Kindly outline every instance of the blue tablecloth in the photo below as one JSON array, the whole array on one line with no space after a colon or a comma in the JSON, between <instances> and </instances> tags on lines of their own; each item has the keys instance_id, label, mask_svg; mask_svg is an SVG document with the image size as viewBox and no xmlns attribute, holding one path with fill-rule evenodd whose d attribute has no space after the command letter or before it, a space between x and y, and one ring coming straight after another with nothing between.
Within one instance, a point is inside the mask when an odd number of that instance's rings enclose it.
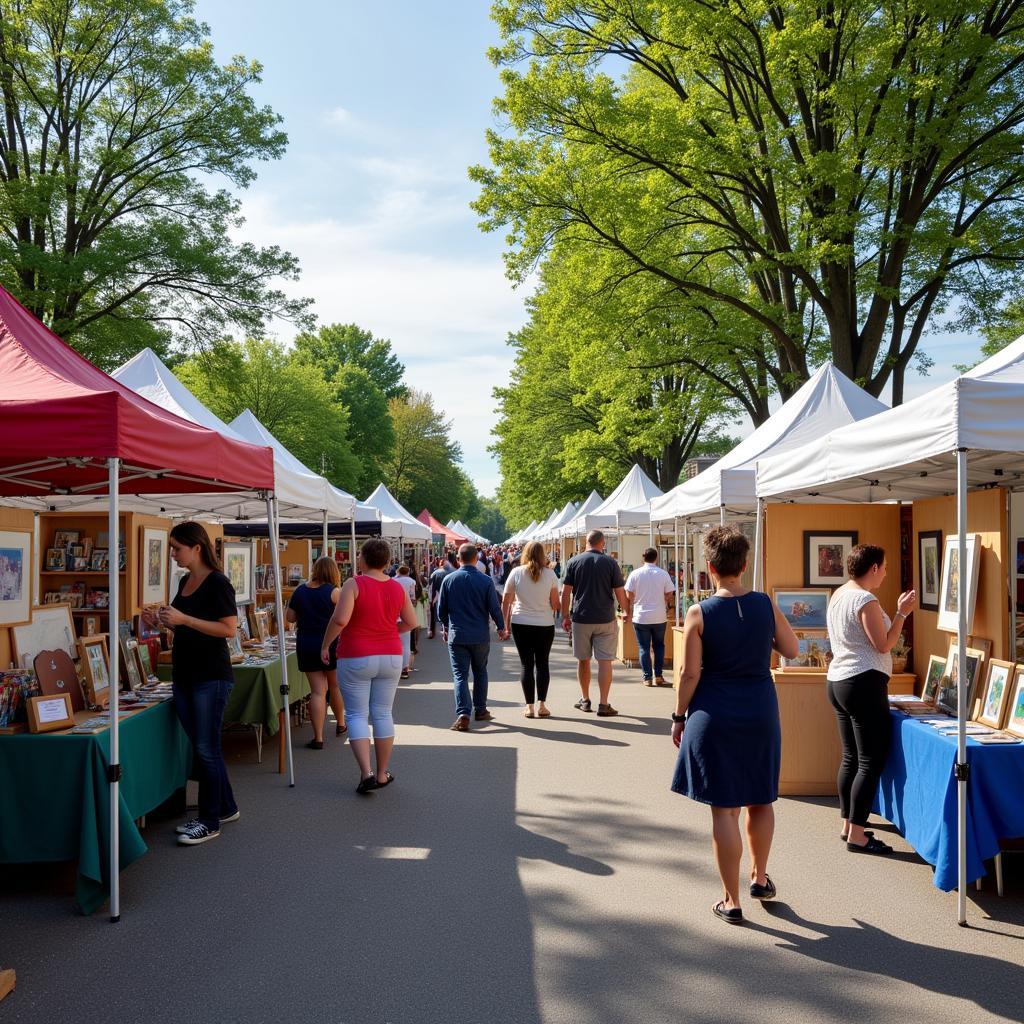
<instances>
[{"instance_id":1,"label":"blue tablecloth","mask_svg":"<svg viewBox=\"0 0 1024 1024\"><path fill-rule=\"evenodd\" d=\"M933 727L891 710L893 733L892 750L880 783L874 811L895 825L922 858L935 867L934 884L946 892L957 887L957 784L953 774L956 757L956 736L941 736ZM1024 744L1000 746L982 744L967 738L967 760L971 767L968 785L967 838L967 880L972 881L986 874L982 862L999 852L999 839L1024 837Z\"/></svg>"}]
</instances>

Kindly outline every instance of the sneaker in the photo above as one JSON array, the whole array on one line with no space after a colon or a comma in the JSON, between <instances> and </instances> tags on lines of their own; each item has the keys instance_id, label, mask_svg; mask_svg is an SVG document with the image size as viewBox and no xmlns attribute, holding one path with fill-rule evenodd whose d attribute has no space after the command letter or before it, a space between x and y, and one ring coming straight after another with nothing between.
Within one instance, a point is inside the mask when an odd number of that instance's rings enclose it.
<instances>
[{"instance_id":1,"label":"sneaker","mask_svg":"<svg viewBox=\"0 0 1024 1024\"><path fill-rule=\"evenodd\" d=\"M197 819L193 819L191 820L176 826L175 831L178 835L188 834L198 825L202 823Z\"/></svg>"},{"instance_id":2,"label":"sneaker","mask_svg":"<svg viewBox=\"0 0 1024 1024\"><path fill-rule=\"evenodd\" d=\"M219 821L221 825L227 823L234 822L240 819L240 810L236 809L234 813L228 816L220 817Z\"/></svg>"},{"instance_id":3,"label":"sneaker","mask_svg":"<svg viewBox=\"0 0 1024 1024\"><path fill-rule=\"evenodd\" d=\"M598 704L597 716L602 717L610 717L618 715L618 711L609 704Z\"/></svg>"},{"instance_id":4,"label":"sneaker","mask_svg":"<svg viewBox=\"0 0 1024 1024\"><path fill-rule=\"evenodd\" d=\"M577 709L584 712L591 712L592 708L591 701L581 697L573 706Z\"/></svg>"},{"instance_id":5,"label":"sneaker","mask_svg":"<svg viewBox=\"0 0 1024 1024\"><path fill-rule=\"evenodd\" d=\"M644 677L642 681L644 686L648 687L652 687L654 684L650 677Z\"/></svg>"},{"instance_id":6,"label":"sneaker","mask_svg":"<svg viewBox=\"0 0 1024 1024\"><path fill-rule=\"evenodd\" d=\"M186 832L178 835L178 845L198 845L204 843L209 840L219 837L220 833L220 829L212 830L197 820L193 827Z\"/></svg>"},{"instance_id":7,"label":"sneaker","mask_svg":"<svg viewBox=\"0 0 1024 1024\"><path fill-rule=\"evenodd\" d=\"M662 676L656 676L655 678L654 685L658 687L663 687L668 685L664 677Z\"/></svg>"},{"instance_id":8,"label":"sneaker","mask_svg":"<svg viewBox=\"0 0 1024 1024\"><path fill-rule=\"evenodd\" d=\"M474 716L474 720L479 721L489 721L493 719L493 715L489 710L485 709L484 710L475 712Z\"/></svg>"}]
</instances>

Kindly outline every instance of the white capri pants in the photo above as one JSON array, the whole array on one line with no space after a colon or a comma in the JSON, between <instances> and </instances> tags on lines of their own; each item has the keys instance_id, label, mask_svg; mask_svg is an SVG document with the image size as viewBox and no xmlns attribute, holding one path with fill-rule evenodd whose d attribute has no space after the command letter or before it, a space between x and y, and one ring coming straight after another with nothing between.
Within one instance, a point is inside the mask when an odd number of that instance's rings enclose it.
<instances>
[{"instance_id":1,"label":"white capri pants","mask_svg":"<svg viewBox=\"0 0 1024 1024\"><path fill-rule=\"evenodd\" d=\"M402 643L403 652L402 659L402 669L408 669L411 659L411 631L404 631L400 636Z\"/></svg>"},{"instance_id":2,"label":"white capri pants","mask_svg":"<svg viewBox=\"0 0 1024 1024\"><path fill-rule=\"evenodd\" d=\"M338 678L345 705L345 716L350 741L369 739L371 721L375 739L392 738L395 733L392 710L403 662L402 656L386 654L363 657L338 659Z\"/></svg>"}]
</instances>

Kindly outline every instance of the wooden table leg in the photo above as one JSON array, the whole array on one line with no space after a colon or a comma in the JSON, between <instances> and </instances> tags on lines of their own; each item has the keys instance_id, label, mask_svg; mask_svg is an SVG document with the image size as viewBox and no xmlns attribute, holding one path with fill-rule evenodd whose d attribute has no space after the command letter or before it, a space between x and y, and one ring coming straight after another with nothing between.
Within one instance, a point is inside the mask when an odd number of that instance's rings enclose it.
<instances>
[{"instance_id":1,"label":"wooden table leg","mask_svg":"<svg viewBox=\"0 0 1024 1024\"><path fill-rule=\"evenodd\" d=\"M286 712L283 708L279 713L278 752L278 773L283 774L285 770L285 766L286 744L284 731L290 724L286 716Z\"/></svg>"}]
</instances>

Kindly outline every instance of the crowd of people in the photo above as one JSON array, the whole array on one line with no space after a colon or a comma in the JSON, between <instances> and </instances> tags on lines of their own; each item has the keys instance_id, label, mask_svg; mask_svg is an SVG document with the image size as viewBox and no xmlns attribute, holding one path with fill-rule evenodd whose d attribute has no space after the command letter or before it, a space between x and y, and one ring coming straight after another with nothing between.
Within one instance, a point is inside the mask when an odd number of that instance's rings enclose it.
<instances>
[{"instance_id":1,"label":"crowd of people","mask_svg":"<svg viewBox=\"0 0 1024 1024\"><path fill-rule=\"evenodd\" d=\"M492 624L500 641L512 639L519 654L525 718L549 718L550 655L558 624L570 636L580 694L573 707L583 714L592 713L592 661L597 660L597 717L610 718L619 714L610 701L617 638L616 605L631 619L637 637L644 685L667 686L663 673L667 612L676 588L672 576L657 565L657 549L644 550L644 564L624 578L598 529L563 567L536 541L519 548L462 546L427 566L394 565L388 542L373 537L360 547L355 574L342 585L334 559L322 557L289 601L287 619L296 624L298 666L310 678L311 749L322 749L327 705L334 709L337 734L347 734L360 777L355 791L364 797L395 782L390 764L396 735L392 711L400 680L411 672L424 594L429 604L428 639L440 635L449 652L455 707L454 732L470 732L471 724L493 720L488 704L488 668ZM772 654L795 658L799 641L772 598L743 585L750 543L736 527L719 526L706 533L704 554L714 593L686 609L670 735L678 750L671 790L710 806L713 854L724 892L712 912L728 924L742 923L740 869L743 852L740 819L743 810L750 864L749 897L767 901L778 893L768 872L781 761L779 711L771 670ZM828 630L833 653L827 684L844 752L837 779L843 842L851 852L885 856L891 848L865 828L887 755L890 732L887 692L892 650L917 599L913 591L901 594L891 620L876 598L887 572L885 551L875 545L858 545L847 558L848 582L837 589L828 607ZM146 615L173 631L174 704L198 759L198 817L177 828L180 843L191 846L219 836L221 824L240 818L219 744L223 715L232 680L227 641L237 627L234 593L202 525L183 522L170 531L171 556L187 571L171 604Z\"/></svg>"}]
</instances>

